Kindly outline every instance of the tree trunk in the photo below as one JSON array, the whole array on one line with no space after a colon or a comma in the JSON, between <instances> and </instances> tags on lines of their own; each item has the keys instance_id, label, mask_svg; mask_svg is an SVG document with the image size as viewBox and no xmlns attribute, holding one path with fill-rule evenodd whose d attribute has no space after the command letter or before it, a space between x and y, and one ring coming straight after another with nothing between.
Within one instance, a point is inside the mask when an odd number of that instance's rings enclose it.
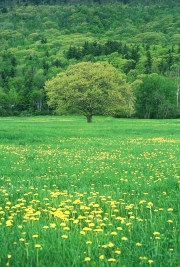
<instances>
[{"instance_id":1,"label":"tree trunk","mask_svg":"<svg viewBox=\"0 0 180 267\"><path fill-rule=\"evenodd\" d=\"M89 123L93 122L92 121L92 114L90 114L86 116L88 124Z\"/></svg>"}]
</instances>

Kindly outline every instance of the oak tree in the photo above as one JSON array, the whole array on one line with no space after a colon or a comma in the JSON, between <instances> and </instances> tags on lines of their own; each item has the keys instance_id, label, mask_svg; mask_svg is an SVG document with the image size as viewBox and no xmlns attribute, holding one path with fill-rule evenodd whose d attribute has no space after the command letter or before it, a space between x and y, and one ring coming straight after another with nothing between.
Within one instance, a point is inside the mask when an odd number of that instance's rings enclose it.
<instances>
[{"instance_id":1,"label":"oak tree","mask_svg":"<svg viewBox=\"0 0 180 267\"><path fill-rule=\"evenodd\" d=\"M96 63L88 62L83 62L75 65L71 65L65 72L61 72L55 77L45 82L45 90L47 93L48 99L48 105L56 110L56 112L60 114L71 113L82 114L86 116L87 122L91 122L93 114L109 114L113 116L130 116L133 112L133 96L130 85L126 83L117 69L107 62Z\"/></svg>"}]
</instances>

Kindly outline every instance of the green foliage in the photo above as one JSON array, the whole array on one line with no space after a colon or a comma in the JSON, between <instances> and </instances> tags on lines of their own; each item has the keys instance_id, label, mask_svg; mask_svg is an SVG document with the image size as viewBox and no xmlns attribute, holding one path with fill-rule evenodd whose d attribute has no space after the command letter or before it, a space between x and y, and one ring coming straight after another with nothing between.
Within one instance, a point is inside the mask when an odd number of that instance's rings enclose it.
<instances>
[{"instance_id":1,"label":"green foliage","mask_svg":"<svg viewBox=\"0 0 180 267\"><path fill-rule=\"evenodd\" d=\"M67 112L79 113L86 116L88 122L91 122L93 114L110 114L116 116L131 116L133 112L133 96L130 87L121 76L117 70L112 65L105 62L99 63L84 62L69 67L66 72L63 72L45 83L45 89L49 99L48 103L51 108L55 108L59 114L63 114Z\"/></svg>"},{"instance_id":2,"label":"green foliage","mask_svg":"<svg viewBox=\"0 0 180 267\"><path fill-rule=\"evenodd\" d=\"M156 74L151 74L143 77L142 82L137 86L135 94L136 96L136 106L137 116L144 118L161 118L163 119L172 117L176 116L176 87L175 82L168 78L166 78Z\"/></svg>"},{"instance_id":3,"label":"green foliage","mask_svg":"<svg viewBox=\"0 0 180 267\"><path fill-rule=\"evenodd\" d=\"M180 68L179 58L180 52L179 28L180 24L179 14L180 8L177 1L158 0L148 1L139 0L137 1L110 1L104 0L99 1L89 0L85 1L77 0L72 1L36 0L32 1L24 0L13 1L5 0L0 5L0 25L1 29L0 36L1 47L0 56L0 85L7 97L6 105L1 105L1 113L12 114L20 114L21 112L34 113L39 112L38 107L32 99L35 92L41 95L45 81L55 76L60 72L65 72L68 66L81 62L94 62L107 61L120 71L123 77L129 82L134 82L134 78L130 77L133 70L138 73L135 77L145 74L155 73L175 79L175 69ZM47 101L46 96L43 98L42 113L48 113ZM11 90L17 95L16 100L12 106L9 96Z\"/></svg>"}]
</instances>

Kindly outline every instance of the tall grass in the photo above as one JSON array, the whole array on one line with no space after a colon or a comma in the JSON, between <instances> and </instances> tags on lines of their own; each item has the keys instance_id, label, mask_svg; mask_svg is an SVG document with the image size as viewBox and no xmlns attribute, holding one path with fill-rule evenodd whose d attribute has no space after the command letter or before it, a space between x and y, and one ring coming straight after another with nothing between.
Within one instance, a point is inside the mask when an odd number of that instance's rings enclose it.
<instances>
[{"instance_id":1,"label":"tall grass","mask_svg":"<svg viewBox=\"0 0 180 267\"><path fill-rule=\"evenodd\" d=\"M0 266L23 267L49 267L113 266L130 267L141 266L174 267L180 266L180 190L180 171L179 167L180 151L180 120L152 120L114 119L106 117L95 117L93 124L87 124L83 117L65 117L0 118Z\"/></svg>"}]
</instances>

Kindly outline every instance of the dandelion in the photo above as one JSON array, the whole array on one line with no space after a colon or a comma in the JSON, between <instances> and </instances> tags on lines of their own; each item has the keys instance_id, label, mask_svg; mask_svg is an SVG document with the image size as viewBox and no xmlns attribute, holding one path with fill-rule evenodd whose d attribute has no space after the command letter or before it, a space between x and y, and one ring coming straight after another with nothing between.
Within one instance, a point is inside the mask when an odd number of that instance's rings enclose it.
<instances>
[{"instance_id":1,"label":"dandelion","mask_svg":"<svg viewBox=\"0 0 180 267\"><path fill-rule=\"evenodd\" d=\"M146 260L148 258L144 256L140 256L139 259L142 260Z\"/></svg>"},{"instance_id":2,"label":"dandelion","mask_svg":"<svg viewBox=\"0 0 180 267\"><path fill-rule=\"evenodd\" d=\"M86 261L90 261L92 259L89 257L87 257L83 260Z\"/></svg>"},{"instance_id":3,"label":"dandelion","mask_svg":"<svg viewBox=\"0 0 180 267\"><path fill-rule=\"evenodd\" d=\"M166 221L169 223L173 223L173 221L171 220Z\"/></svg>"},{"instance_id":4,"label":"dandelion","mask_svg":"<svg viewBox=\"0 0 180 267\"><path fill-rule=\"evenodd\" d=\"M148 260L148 263L151 264L153 263L153 260Z\"/></svg>"},{"instance_id":5,"label":"dandelion","mask_svg":"<svg viewBox=\"0 0 180 267\"><path fill-rule=\"evenodd\" d=\"M24 242L24 238L20 238L19 241Z\"/></svg>"},{"instance_id":6,"label":"dandelion","mask_svg":"<svg viewBox=\"0 0 180 267\"><path fill-rule=\"evenodd\" d=\"M7 257L9 259L12 257L11 254L8 254Z\"/></svg>"},{"instance_id":7,"label":"dandelion","mask_svg":"<svg viewBox=\"0 0 180 267\"><path fill-rule=\"evenodd\" d=\"M63 239L67 239L69 237L67 235L63 235L61 236Z\"/></svg>"},{"instance_id":8,"label":"dandelion","mask_svg":"<svg viewBox=\"0 0 180 267\"><path fill-rule=\"evenodd\" d=\"M117 232L113 231L115 232L111 232L111 235L117 235Z\"/></svg>"},{"instance_id":9,"label":"dandelion","mask_svg":"<svg viewBox=\"0 0 180 267\"><path fill-rule=\"evenodd\" d=\"M56 224L55 223L51 223L50 226L51 228L55 228L56 226Z\"/></svg>"},{"instance_id":10,"label":"dandelion","mask_svg":"<svg viewBox=\"0 0 180 267\"><path fill-rule=\"evenodd\" d=\"M109 242L108 245L108 247L114 247L114 244L111 242Z\"/></svg>"},{"instance_id":11,"label":"dandelion","mask_svg":"<svg viewBox=\"0 0 180 267\"><path fill-rule=\"evenodd\" d=\"M39 244L35 244L35 248L41 248L41 245Z\"/></svg>"},{"instance_id":12,"label":"dandelion","mask_svg":"<svg viewBox=\"0 0 180 267\"><path fill-rule=\"evenodd\" d=\"M99 259L102 260L106 257L102 254L102 255L99 256Z\"/></svg>"},{"instance_id":13,"label":"dandelion","mask_svg":"<svg viewBox=\"0 0 180 267\"><path fill-rule=\"evenodd\" d=\"M124 241L128 240L128 238L124 236L120 239Z\"/></svg>"},{"instance_id":14,"label":"dandelion","mask_svg":"<svg viewBox=\"0 0 180 267\"><path fill-rule=\"evenodd\" d=\"M119 231L123 230L122 229L122 227L117 227L116 229Z\"/></svg>"},{"instance_id":15,"label":"dandelion","mask_svg":"<svg viewBox=\"0 0 180 267\"><path fill-rule=\"evenodd\" d=\"M122 252L118 249L114 251L116 252L115 253L120 255L121 253Z\"/></svg>"},{"instance_id":16,"label":"dandelion","mask_svg":"<svg viewBox=\"0 0 180 267\"><path fill-rule=\"evenodd\" d=\"M109 258L108 261L109 262L115 262L117 260L113 258Z\"/></svg>"},{"instance_id":17,"label":"dandelion","mask_svg":"<svg viewBox=\"0 0 180 267\"><path fill-rule=\"evenodd\" d=\"M92 244L92 241L88 240L87 242L86 240L86 244Z\"/></svg>"},{"instance_id":18,"label":"dandelion","mask_svg":"<svg viewBox=\"0 0 180 267\"><path fill-rule=\"evenodd\" d=\"M137 241L136 246L142 246L142 245L139 241L138 243Z\"/></svg>"},{"instance_id":19,"label":"dandelion","mask_svg":"<svg viewBox=\"0 0 180 267\"><path fill-rule=\"evenodd\" d=\"M173 208L169 208L167 209L169 212L173 211Z\"/></svg>"},{"instance_id":20,"label":"dandelion","mask_svg":"<svg viewBox=\"0 0 180 267\"><path fill-rule=\"evenodd\" d=\"M35 234L31 237L36 238L38 238L38 236L39 235Z\"/></svg>"},{"instance_id":21,"label":"dandelion","mask_svg":"<svg viewBox=\"0 0 180 267\"><path fill-rule=\"evenodd\" d=\"M42 229L48 229L50 227L46 225L42 227L44 228Z\"/></svg>"},{"instance_id":22,"label":"dandelion","mask_svg":"<svg viewBox=\"0 0 180 267\"><path fill-rule=\"evenodd\" d=\"M157 232L153 232L153 235L159 235L161 233Z\"/></svg>"},{"instance_id":23,"label":"dandelion","mask_svg":"<svg viewBox=\"0 0 180 267\"><path fill-rule=\"evenodd\" d=\"M85 235L86 233L86 232L82 230L83 231L80 231L81 236L82 235Z\"/></svg>"}]
</instances>

